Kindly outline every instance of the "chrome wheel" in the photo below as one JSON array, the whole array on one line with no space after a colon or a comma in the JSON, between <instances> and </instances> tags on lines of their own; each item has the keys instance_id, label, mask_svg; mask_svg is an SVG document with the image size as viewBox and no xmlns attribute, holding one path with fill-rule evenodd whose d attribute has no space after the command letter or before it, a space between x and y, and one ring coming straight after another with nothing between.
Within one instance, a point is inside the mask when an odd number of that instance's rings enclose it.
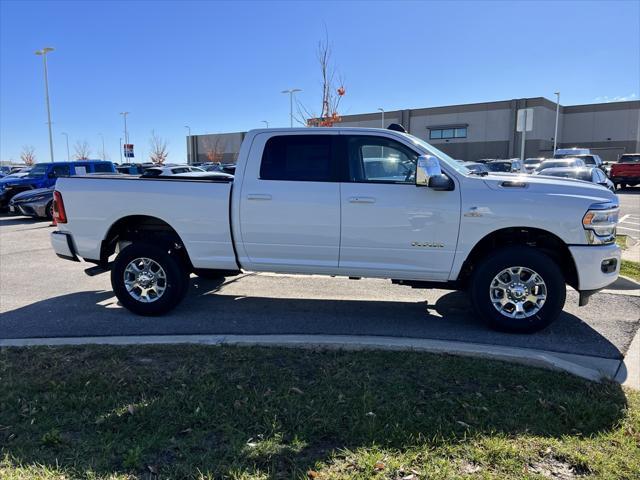
<instances>
[{"instance_id":1,"label":"chrome wheel","mask_svg":"<svg viewBox=\"0 0 640 480\"><path fill-rule=\"evenodd\" d=\"M547 287L542 277L535 271L527 267L515 266L503 270L492 279L489 295L495 309L501 314L510 318L526 318L538 313L545 303L547 295Z\"/></svg>"},{"instance_id":2,"label":"chrome wheel","mask_svg":"<svg viewBox=\"0 0 640 480\"><path fill-rule=\"evenodd\" d=\"M155 301L162 297L167 287L167 283L166 274L164 270L158 263L151 259L142 257L132 260L126 267L124 273L124 283L127 291L135 300L145 303L150 303Z\"/></svg>"}]
</instances>

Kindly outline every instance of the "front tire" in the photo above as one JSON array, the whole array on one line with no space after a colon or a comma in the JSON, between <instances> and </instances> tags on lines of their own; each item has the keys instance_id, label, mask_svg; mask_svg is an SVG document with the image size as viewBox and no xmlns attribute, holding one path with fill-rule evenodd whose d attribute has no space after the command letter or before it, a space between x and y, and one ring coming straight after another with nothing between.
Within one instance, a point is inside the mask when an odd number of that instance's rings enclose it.
<instances>
[{"instance_id":1,"label":"front tire","mask_svg":"<svg viewBox=\"0 0 640 480\"><path fill-rule=\"evenodd\" d=\"M111 272L111 282L113 290L121 304L134 313L145 316L154 316L161 315L175 308L184 297L188 288L189 274L182 261L174 254L170 254L168 250L147 243L133 243L123 249L115 259Z\"/></svg>"},{"instance_id":2,"label":"front tire","mask_svg":"<svg viewBox=\"0 0 640 480\"><path fill-rule=\"evenodd\" d=\"M473 304L487 324L494 329L515 333L531 333L541 330L556 320L563 308L566 298L566 289L564 277L556 262L545 254L531 247L513 246L505 248L490 256L477 265L473 275L470 291Z\"/></svg>"}]
</instances>

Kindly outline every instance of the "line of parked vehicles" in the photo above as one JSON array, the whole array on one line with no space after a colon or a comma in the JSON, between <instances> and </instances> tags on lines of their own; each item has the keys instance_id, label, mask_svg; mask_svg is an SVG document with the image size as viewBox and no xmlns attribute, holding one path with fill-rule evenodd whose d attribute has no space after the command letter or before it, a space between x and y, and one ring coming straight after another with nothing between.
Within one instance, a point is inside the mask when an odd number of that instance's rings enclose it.
<instances>
[{"instance_id":1,"label":"line of parked vehicles","mask_svg":"<svg viewBox=\"0 0 640 480\"><path fill-rule=\"evenodd\" d=\"M640 184L640 153L623 154L616 163L612 164L603 161L600 156L585 148L572 148L568 149L558 149L552 158L528 158L523 161L519 159L483 159L472 162L459 161L469 169L475 172L494 173L522 173L534 175L541 175L580 180L598 184L614 191L618 188L623 188Z\"/></svg>"},{"instance_id":2,"label":"line of parked vehicles","mask_svg":"<svg viewBox=\"0 0 640 480\"><path fill-rule=\"evenodd\" d=\"M144 178L172 176L231 179L235 173L235 164L218 162L201 162L190 165L182 164L127 163L119 164L101 160L44 163L39 163L31 167L0 167L0 211L9 211L16 214L52 220L53 194L57 178L61 176L113 174L133 175ZM602 160L599 156L584 148L572 148L568 149L558 149L552 158L528 158L523 161L519 159L483 159L475 161L458 161L471 171L481 175L511 173L549 176L580 180L601 185L614 192L618 188L623 188L640 184L640 153L623 154L616 163L611 164Z\"/></svg>"},{"instance_id":3,"label":"line of parked vehicles","mask_svg":"<svg viewBox=\"0 0 640 480\"><path fill-rule=\"evenodd\" d=\"M109 161L97 160L83 160L77 161L38 163L31 167L1 167L0 172L0 211L7 211L16 214L51 220L53 216L53 193L55 188L56 180L60 177L83 175L118 174L138 176L142 178L161 177L176 175L191 177L232 179L235 165L212 162L198 164L199 166L191 165L171 164L159 165L152 163L141 163L115 164Z\"/></svg>"}]
</instances>

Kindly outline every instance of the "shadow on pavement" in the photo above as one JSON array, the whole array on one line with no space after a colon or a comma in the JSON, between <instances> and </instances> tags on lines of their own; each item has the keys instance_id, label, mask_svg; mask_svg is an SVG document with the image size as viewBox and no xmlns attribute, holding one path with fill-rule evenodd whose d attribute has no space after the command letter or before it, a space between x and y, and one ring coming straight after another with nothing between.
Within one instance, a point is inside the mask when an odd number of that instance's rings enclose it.
<instances>
[{"instance_id":1,"label":"shadow on pavement","mask_svg":"<svg viewBox=\"0 0 640 480\"><path fill-rule=\"evenodd\" d=\"M223 282L191 278L191 288L186 300L173 311L161 317L139 317L120 307L111 291L84 291L52 298L3 313L0 317L0 338L68 337L72 336L179 335L202 334L287 334L364 335L438 339L528 348L617 359L624 356L618 347L589 325L574 315L564 311L556 322L542 331L531 335L508 334L489 330L475 314L464 292L453 292L442 295L433 306L425 302L412 302L252 297L217 293ZM225 286L242 277L226 280ZM4 336L1 332L11 332L11 337Z\"/></svg>"}]
</instances>

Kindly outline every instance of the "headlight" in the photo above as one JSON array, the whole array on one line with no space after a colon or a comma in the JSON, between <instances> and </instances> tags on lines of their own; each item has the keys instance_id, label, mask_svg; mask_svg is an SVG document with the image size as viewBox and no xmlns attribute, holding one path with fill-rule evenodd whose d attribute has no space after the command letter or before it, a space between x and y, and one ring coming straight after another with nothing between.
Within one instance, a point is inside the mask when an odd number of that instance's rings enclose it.
<instances>
[{"instance_id":1,"label":"headlight","mask_svg":"<svg viewBox=\"0 0 640 480\"><path fill-rule=\"evenodd\" d=\"M619 212L619 206L613 203L592 204L589 209L583 217L582 222L584 228L586 232L587 240L588 244L607 244L615 242L616 226L618 222Z\"/></svg>"}]
</instances>

